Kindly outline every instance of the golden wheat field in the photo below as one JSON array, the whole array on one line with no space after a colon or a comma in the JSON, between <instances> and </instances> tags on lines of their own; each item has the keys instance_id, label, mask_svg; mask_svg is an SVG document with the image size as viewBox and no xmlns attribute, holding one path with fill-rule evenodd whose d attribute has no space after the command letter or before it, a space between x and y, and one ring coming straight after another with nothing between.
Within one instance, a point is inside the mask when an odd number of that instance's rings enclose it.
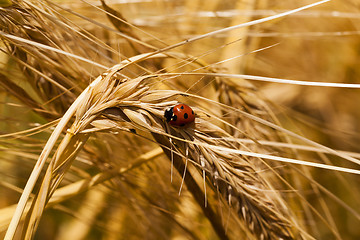
<instances>
[{"instance_id":1,"label":"golden wheat field","mask_svg":"<svg viewBox=\"0 0 360 240\"><path fill-rule=\"evenodd\" d=\"M252 240L331 239L351 240L360 238L360 2L356 0L247 0L65 0L0 0L0 238L7 240L19 239L60 240L171 239L175 240L248 239Z\"/></svg>"}]
</instances>

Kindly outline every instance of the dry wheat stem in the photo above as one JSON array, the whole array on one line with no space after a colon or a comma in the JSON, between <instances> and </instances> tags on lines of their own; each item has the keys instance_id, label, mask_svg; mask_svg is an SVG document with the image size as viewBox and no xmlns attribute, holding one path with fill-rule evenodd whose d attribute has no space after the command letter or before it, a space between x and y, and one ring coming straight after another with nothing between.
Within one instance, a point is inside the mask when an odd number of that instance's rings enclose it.
<instances>
[{"instance_id":1,"label":"dry wheat stem","mask_svg":"<svg viewBox=\"0 0 360 240\"><path fill-rule=\"evenodd\" d=\"M273 141L261 140L257 140L256 142L262 145L266 146L279 147L284 148L295 149L313 152L320 153L326 153L328 152L323 149L306 145L302 145L291 143L277 142ZM334 149L336 152L340 152L357 159L360 159L360 154L356 152L345 151ZM236 139L236 141L237 141L249 144L257 144L252 140L243 138L241 139ZM233 141L234 139L229 137L228 141Z\"/></svg>"},{"instance_id":2,"label":"dry wheat stem","mask_svg":"<svg viewBox=\"0 0 360 240\"><path fill-rule=\"evenodd\" d=\"M48 208L65 201L86 191L90 190L95 186L110 180L111 178L119 176L125 173L130 171L135 168L137 168L146 163L161 155L163 152L161 148L157 148L141 155L136 159L134 163L130 164L126 167L121 167L118 171L108 172L103 172L99 173L92 177L87 179L83 179L73 183L67 185L56 190L45 207ZM15 211L17 204L16 204L0 209L0 231L4 231L8 226ZM23 213L27 213L30 209L31 204L29 202ZM18 189L18 192L22 193L24 189Z\"/></svg>"},{"instance_id":3,"label":"dry wheat stem","mask_svg":"<svg viewBox=\"0 0 360 240\"><path fill-rule=\"evenodd\" d=\"M130 31L132 31L132 29L134 29L138 31L143 33L148 36L152 39L166 46L168 45L168 44L156 36L148 32L143 30L135 25L127 21L121 17L116 15L120 15L121 14L108 6L106 4L104 0L101 0L102 5L106 8L104 9L100 8L95 5L88 2L86 2L86 3L95 8L103 12L109 16L119 21L127 26L131 29ZM152 48L153 50L157 50L158 48L147 43L143 43L143 41L141 44L146 47ZM111 8L111 12L109 11Z\"/></svg>"},{"instance_id":4,"label":"dry wheat stem","mask_svg":"<svg viewBox=\"0 0 360 240\"><path fill-rule=\"evenodd\" d=\"M27 202L36 182L47 159L56 142L63 130L66 126L76 111L79 105L89 90L87 87L82 94L75 101L61 119L59 123L54 130L46 144L29 178L22 194L19 201L15 212L5 236L4 240L9 240L13 239L17 226L18 226ZM95 82L101 80L100 77L93 81Z\"/></svg>"},{"instance_id":5,"label":"dry wheat stem","mask_svg":"<svg viewBox=\"0 0 360 240\"><path fill-rule=\"evenodd\" d=\"M19 37L0 31L0 35L5 38L15 40L15 41L25 43L36 47L42 49L48 50L59 53L84 62L89 63L95 66L97 66L103 69L107 69L107 67L103 65L96 62L92 61L88 59L65 51L43 44L33 41L20 37Z\"/></svg>"},{"instance_id":6,"label":"dry wheat stem","mask_svg":"<svg viewBox=\"0 0 360 240\"><path fill-rule=\"evenodd\" d=\"M31 2L27 1L26 3L32 8L30 9L36 9L41 15L46 16L50 21L55 22L60 26L59 29L64 28L67 30L70 30L77 34L85 39L89 40L90 42L100 46L105 49L112 52L113 53L122 57L125 57L115 50L107 45L102 40L91 34L85 29L80 26L76 25L75 22L65 22L63 17L62 14L57 12L53 9L46 8L48 9L46 10L51 10L51 14L44 10L39 8L37 5L31 3ZM97 53L99 54L106 59L110 60L111 62L115 62L115 61L107 56L100 52ZM57 5L50 1L46 1L49 5L53 5L57 6ZM46 5L42 5L43 8ZM62 18L60 20L58 16ZM74 27L70 25L75 25L75 27ZM81 29L81 31L77 29L77 28Z\"/></svg>"},{"instance_id":7,"label":"dry wheat stem","mask_svg":"<svg viewBox=\"0 0 360 240\"><path fill-rule=\"evenodd\" d=\"M237 74L215 73L209 73L205 75L228 78L234 78L250 80L257 81L268 82L286 84L299 85L303 86L324 87L345 88L349 88L360 89L360 84L339 83L323 82L317 82L300 80L296 80L284 79L267 77ZM199 75L203 77L204 73L188 73L184 72L186 73L166 73L162 75L170 75L174 74L181 75Z\"/></svg>"},{"instance_id":8,"label":"dry wheat stem","mask_svg":"<svg viewBox=\"0 0 360 240\"><path fill-rule=\"evenodd\" d=\"M96 21L92 19L82 15L76 12L71 10L72 9L65 8L51 1L46 1L50 4L57 7L58 8L68 12L80 18L84 19L89 22L102 28L115 33L131 42L134 42L149 48L151 49L154 48L153 46L138 39L127 35L114 29L107 26L106 25Z\"/></svg>"},{"instance_id":9,"label":"dry wheat stem","mask_svg":"<svg viewBox=\"0 0 360 240\"><path fill-rule=\"evenodd\" d=\"M38 133L42 132L47 129L54 126L59 123L60 119L59 119L52 121L36 127L29 129L12 133L4 134L0 135L0 138L12 138L16 139L17 138L21 138L27 136L31 136Z\"/></svg>"},{"instance_id":10,"label":"dry wheat stem","mask_svg":"<svg viewBox=\"0 0 360 240\"><path fill-rule=\"evenodd\" d=\"M211 32L192 38L188 39L184 41L162 49L158 51L167 51L174 48L186 44L205 38L222 33L240 28L245 27L247 27L255 25L269 21L289 15L293 14L297 12L302 11L309 8L331 1L332 0L323 0L314 3L288 11L271 16L248 22L225 28Z\"/></svg>"},{"instance_id":11,"label":"dry wheat stem","mask_svg":"<svg viewBox=\"0 0 360 240\"><path fill-rule=\"evenodd\" d=\"M177 47L206 38L222 33L240 28L245 27L247 27L262 23L269 21L289 15L293 14L300 11L331 1L332 0L322 0L305 6L278 14L252 21L225 28L211 32L198 36L191 38L173 45L171 45L155 51L151 53L148 53L142 54L143 56L138 58L128 65L139 62L137 61L142 61L147 59L152 56L157 54L166 52ZM127 36L123 36L127 39L132 40L132 38ZM90 19L87 19L92 22L94 22ZM77 15L77 14L71 11L72 13ZM107 26L102 26L105 27L107 30ZM144 44L141 41L140 44ZM135 39L137 43L137 41L139 40ZM123 66L126 67L128 66Z\"/></svg>"}]
</instances>

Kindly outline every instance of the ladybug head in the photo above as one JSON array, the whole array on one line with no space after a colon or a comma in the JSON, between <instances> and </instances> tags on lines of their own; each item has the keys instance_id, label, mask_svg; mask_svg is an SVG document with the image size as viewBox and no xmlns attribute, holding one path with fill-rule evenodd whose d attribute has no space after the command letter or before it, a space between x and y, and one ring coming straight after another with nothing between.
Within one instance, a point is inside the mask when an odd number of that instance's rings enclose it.
<instances>
[{"instance_id":1,"label":"ladybug head","mask_svg":"<svg viewBox=\"0 0 360 240\"><path fill-rule=\"evenodd\" d=\"M167 122L170 122L173 116L173 107L166 109L164 115L165 118Z\"/></svg>"}]
</instances>

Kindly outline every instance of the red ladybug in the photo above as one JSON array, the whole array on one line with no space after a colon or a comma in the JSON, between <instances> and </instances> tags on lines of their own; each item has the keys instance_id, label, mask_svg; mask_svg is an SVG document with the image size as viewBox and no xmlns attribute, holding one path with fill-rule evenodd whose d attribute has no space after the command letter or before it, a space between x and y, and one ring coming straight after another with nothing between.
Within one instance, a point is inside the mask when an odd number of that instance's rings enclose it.
<instances>
[{"instance_id":1,"label":"red ladybug","mask_svg":"<svg viewBox=\"0 0 360 240\"><path fill-rule=\"evenodd\" d=\"M183 104L179 104L175 106L170 108L165 111L164 116L166 120L170 125L175 126L184 126L195 121L195 116L194 111L187 105Z\"/></svg>"}]
</instances>

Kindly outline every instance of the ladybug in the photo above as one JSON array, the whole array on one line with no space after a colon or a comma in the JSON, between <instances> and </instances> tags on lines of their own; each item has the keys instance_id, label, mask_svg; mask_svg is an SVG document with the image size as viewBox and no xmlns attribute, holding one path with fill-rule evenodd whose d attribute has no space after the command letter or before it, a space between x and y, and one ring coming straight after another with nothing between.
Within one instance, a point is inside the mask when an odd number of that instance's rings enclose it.
<instances>
[{"instance_id":1,"label":"ladybug","mask_svg":"<svg viewBox=\"0 0 360 240\"><path fill-rule=\"evenodd\" d=\"M175 126L184 126L195 121L195 115L193 110L188 105L184 104L179 104L166 110L165 111L164 116L166 120L170 125Z\"/></svg>"}]
</instances>

